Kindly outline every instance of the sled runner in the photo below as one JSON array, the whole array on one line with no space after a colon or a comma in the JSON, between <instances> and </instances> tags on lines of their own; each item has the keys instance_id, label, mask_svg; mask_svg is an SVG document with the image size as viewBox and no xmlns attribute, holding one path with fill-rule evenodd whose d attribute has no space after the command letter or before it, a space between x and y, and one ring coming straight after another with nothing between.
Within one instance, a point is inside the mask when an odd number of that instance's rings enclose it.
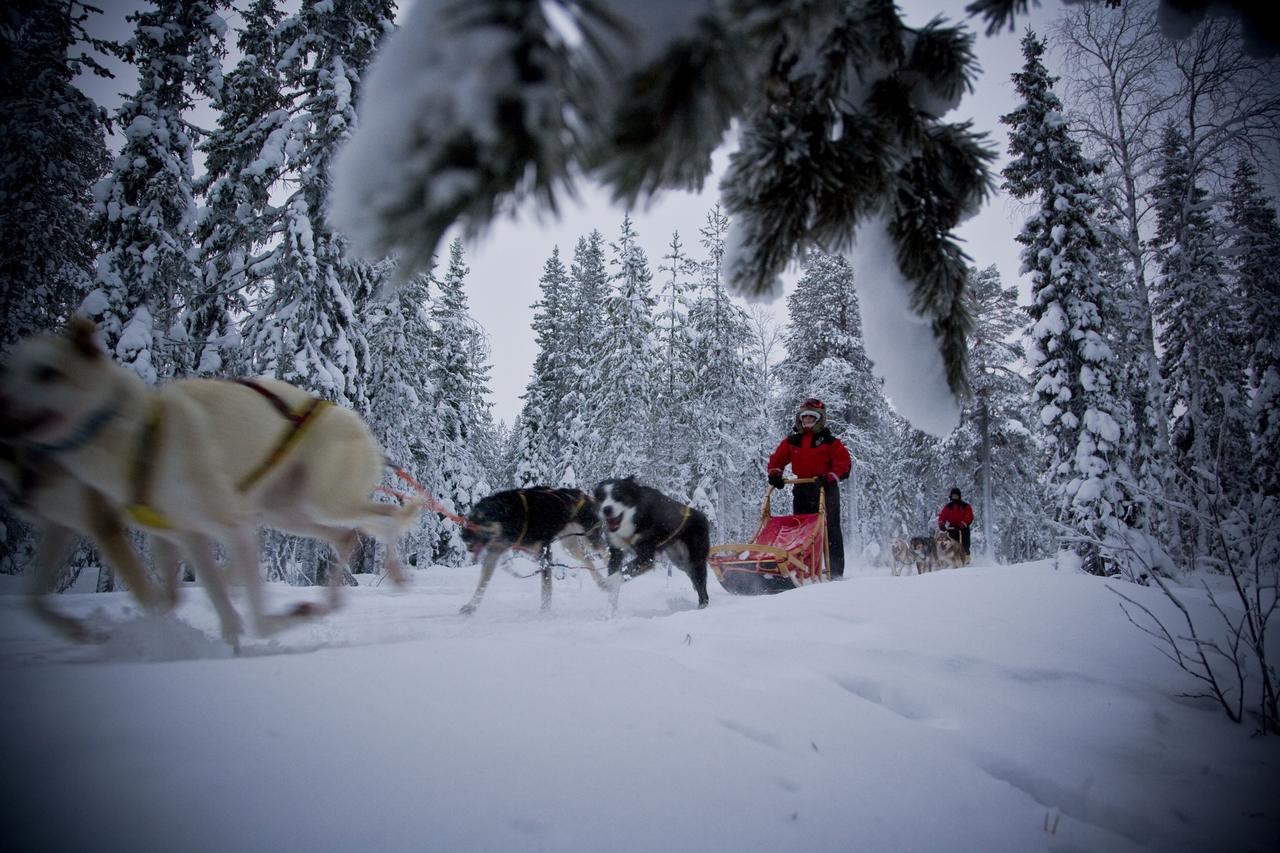
<instances>
[{"instance_id":1,"label":"sled runner","mask_svg":"<svg viewBox=\"0 0 1280 853\"><path fill-rule=\"evenodd\" d=\"M730 593L752 595L780 592L797 587L830 580L830 575L824 490L820 490L817 514L771 515L771 502L774 486L769 486L765 495L759 527L749 543L731 543L713 546L708 561L722 586ZM814 478L786 479L785 484L814 483Z\"/></svg>"}]
</instances>

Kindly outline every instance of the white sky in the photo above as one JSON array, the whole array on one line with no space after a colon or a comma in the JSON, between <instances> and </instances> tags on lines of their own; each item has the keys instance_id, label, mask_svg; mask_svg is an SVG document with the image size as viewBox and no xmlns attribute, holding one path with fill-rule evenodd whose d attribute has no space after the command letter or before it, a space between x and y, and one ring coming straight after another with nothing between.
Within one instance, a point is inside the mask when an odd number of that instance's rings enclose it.
<instances>
[{"instance_id":1,"label":"white sky","mask_svg":"<svg viewBox=\"0 0 1280 853\"><path fill-rule=\"evenodd\" d=\"M615 239L626 208L611 202L604 191L593 184L579 184L579 202L563 204L559 217L539 213L529 204L514 217L496 221L481 239L466 242L467 261L472 271L467 283L472 313L489 334L492 345L492 398L496 418L510 422L519 411L521 399L536 352L529 309L539 296L537 283L552 248L557 245L567 266L578 238L597 228L609 242ZM1002 165L1005 154L1005 129L997 119L1016 105L1010 77L1022 64L1018 42L1027 24L1042 32L1063 5L1051 0L1019 19L1019 30L988 37L978 34L975 49L983 71L975 83L975 89L947 119L953 121L972 120L977 130L988 132L999 150ZM694 257L702 256L697 234L718 195L718 181L730 149L725 147L714 158L718 168L700 194L666 192L644 208L632 211L632 219L655 274L674 229L679 231L686 251ZM998 191L980 213L957 231L976 266L998 265L1006 285L1018 282L1018 245L1014 240L1024 214ZM131 31L123 18L140 4L135 0L102 0L96 4L105 11L94 24L95 32L112 38L125 39ZM959 0L899 0L907 23L919 27L941 12L959 16L963 4ZM91 93L112 108L118 103L117 94L132 88L132 80L120 75L113 81L92 81ZM786 317L780 300L772 306L779 317ZM785 278L790 285L798 270Z\"/></svg>"}]
</instances>

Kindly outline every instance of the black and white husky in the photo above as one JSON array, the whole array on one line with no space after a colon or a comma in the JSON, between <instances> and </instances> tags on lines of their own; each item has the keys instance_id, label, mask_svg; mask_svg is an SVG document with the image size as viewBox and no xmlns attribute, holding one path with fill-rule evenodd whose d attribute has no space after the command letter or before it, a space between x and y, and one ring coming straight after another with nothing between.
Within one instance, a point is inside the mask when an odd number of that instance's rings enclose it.
<instances>
[{"instance_id":1,"label":"black and white husky","mask_svg":"<svg viewBox=\"0 0 1280 853\"><path fill-rule=\"evenodd\" d=\"M596 486L594 494L609 551L608 572L610 576L611 611L616 609L618 592L623 580L643 574L653 568L658 554L662 553L689 576L697 595L699 608L707 606L707 559L709 551L709 522L704 514L629 478L604 480ZM635 553L632 560L624 569L623 562L626 550Z\"/></svg>"}]
</instances>

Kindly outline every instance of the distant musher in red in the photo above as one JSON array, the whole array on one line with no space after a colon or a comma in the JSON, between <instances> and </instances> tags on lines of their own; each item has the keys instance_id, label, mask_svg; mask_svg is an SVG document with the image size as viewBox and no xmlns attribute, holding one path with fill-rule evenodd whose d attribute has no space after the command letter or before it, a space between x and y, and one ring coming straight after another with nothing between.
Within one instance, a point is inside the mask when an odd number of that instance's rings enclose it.
<instances>
[{"instance_id":1,"label":"distant musher in red","mask_svg":"<svg viewBox=\"0 0 1280 853\"><path fill-rule=\"evenodd\" d=\"M971 505L962 500L961 490L957 487L952 487L949 496L949 502L942 507L938 516L938 527L947 533L950 538L961 543L967 562L970 556L970 529L974 519L974 514Z\"/></svg>"},{"instance_id":2,"label":"distant musher in red","mask_svg":"<svg viewBox=\"0 0 1280 853\"><path fill-rule=\"evenodd\" d=\"M790 463L794 479L815 477L820 482L795 485L793 495L793 509L796 514L817 514L821 486L825 491L826 519L832 578L842 578L844 567L844 552L840 518L839 480L848 479L853 463L846 448L828 429L824 403L816 398L807 398L798 409L792 433L783 439L768 460L768 480L776 489L783 486L783 469Z\"/></svg>"}]
</instances>

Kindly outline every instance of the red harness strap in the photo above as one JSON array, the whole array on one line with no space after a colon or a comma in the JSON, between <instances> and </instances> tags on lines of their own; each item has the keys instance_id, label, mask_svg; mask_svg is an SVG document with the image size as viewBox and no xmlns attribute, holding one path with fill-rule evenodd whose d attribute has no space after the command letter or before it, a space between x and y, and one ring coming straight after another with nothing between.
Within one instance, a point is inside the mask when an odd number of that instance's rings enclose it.
<instances>
[{"instance_id":1,"label":"red harness strap","mask_svg":"<svg viewBox=\"0 0 1280 853\"><path fill-rule=\"evenodd\" d=\"M244 492L251 488L276 465L299 440L316 415L332 403L321 398L310 398L296 410L291 408L280 396L252 379L235 379L234 382L255 391L269 402L292 426L282 437L272 452L237 484L239 491Z\"/></svg>"}]
</instances>

